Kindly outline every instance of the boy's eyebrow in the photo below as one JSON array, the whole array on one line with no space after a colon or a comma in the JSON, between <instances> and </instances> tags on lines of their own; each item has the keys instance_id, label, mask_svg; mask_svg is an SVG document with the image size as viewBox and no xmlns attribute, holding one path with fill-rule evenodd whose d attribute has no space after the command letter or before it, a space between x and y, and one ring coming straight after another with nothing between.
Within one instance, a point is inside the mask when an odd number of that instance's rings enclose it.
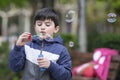
<instances>
[{"instance_id":1,"label":"boy's eyebrow","mask_svg":"<svg viewBox=\"0 0 120 80\"><path fill-rule=\"evenodd\" d=\"M35 21L38 22L38 23L43 21L40 20Z\"/></svg>"},{"instance_id":2,"label":"boy's eyebrow","mask_svg":"<svg viewBox=\"0 0 120 80\"><path fill-rule=\"evenodd\" d=\"M51 23L51 20L47 20L44 22Z\"/></svg>"}]
</instances>

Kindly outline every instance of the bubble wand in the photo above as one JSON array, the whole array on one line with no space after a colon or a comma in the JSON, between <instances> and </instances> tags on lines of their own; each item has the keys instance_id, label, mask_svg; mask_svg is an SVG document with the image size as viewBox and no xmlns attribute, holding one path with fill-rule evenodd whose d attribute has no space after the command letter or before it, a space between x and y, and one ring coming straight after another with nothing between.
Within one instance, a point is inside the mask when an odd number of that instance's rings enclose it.
<instances>
[{"instance_id":1,"label":"bubble wand","mask_svg":"<svg viewBox=\"0 0 120 80\"><path fill-rule=\"evenodd\" d=\"M44 36L42 33L40 33L36 35L42 39L42 41L40 53L38 56L38 58L43 58L44 57L42 53L43 52L44 42L43 44ZM47 68L41 67L40 66L40 71L45 71L46 69Z\"/></svg>"}]
</instances>

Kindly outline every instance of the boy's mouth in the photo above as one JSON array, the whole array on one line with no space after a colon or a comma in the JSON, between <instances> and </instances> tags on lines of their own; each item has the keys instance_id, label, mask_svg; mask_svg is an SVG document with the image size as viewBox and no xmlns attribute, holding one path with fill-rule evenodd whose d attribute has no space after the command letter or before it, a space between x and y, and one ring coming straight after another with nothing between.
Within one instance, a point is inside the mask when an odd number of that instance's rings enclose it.
<instances>
[{"instance_id":1,"label":"boy's mouth","mask_svg":"<svg viewBox=\"0 0 120 80\"><path fill-rule=\"evenodd\" d=\"M46 36L46 32L42 31L41 32L37 34L40 38L44 39Z\"/></svg>"},{"instance_id":2,"label":"boy's mouth","mask_svg":"<svg viewBox=\"0 0 120 80\"><path fill-rule=\"evenodd\" d=\"M39 32L43 35L45 35L47 33L44 31Z\"/></svg>"},{"instance_id":3,"label":"boy's mouth","mask_svg":"<svg viewBox=\"0 0 120 80\"><path fill-rule=\"evenodd\" d=\"M47 38L52 38L50 39L54 38L49 34L48 34L45 32L41 32L37 34L40 38L44 39Z\"/></svg>"}]
</instances>

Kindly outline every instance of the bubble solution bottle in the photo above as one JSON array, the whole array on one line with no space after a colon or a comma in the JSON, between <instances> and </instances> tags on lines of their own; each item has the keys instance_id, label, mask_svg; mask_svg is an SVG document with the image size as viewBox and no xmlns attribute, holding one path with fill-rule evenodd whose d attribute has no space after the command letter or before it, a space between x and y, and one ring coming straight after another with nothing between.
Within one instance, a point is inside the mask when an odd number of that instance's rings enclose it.
<instances>
[{"instance_id":1,"label":"bubble solution bottle","mask_svg":"<svg viewBox=\"0 0 120 80\"><path fill-rule=\"evenodd\" d=\"M42 53L41 52L38 56L38 58L43 58L44 57ZM40 66L40 71L45 71L46 69L47 68L41 67Z\"/></svg>"}]
</instances>

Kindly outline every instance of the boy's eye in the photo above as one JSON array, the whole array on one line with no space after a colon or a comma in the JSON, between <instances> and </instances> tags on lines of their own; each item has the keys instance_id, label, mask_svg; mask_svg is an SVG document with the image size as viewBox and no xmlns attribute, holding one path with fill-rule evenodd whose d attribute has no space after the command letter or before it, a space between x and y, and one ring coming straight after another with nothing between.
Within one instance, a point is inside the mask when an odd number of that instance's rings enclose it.
<instances>
[{"instance_id":1,"label":"boy's eye","mask_svg":"<svg viewBox=\"0 0 120 80\"><path fill-rule=\"evenodd\" d=\"M49 28L50 24L48 21L46 24L45 22L46 26L48 26Z\"/></svg>"},{"instance_id":2,"label":"boy's eye","mask_svg":"<svg viewBox=\"0 0 120 80\"><path fill-rule=\"evenodd\" d=\"M41 23L37 23L38 26L41 26L43 24Z\"/></svg>"}]
</instances>

